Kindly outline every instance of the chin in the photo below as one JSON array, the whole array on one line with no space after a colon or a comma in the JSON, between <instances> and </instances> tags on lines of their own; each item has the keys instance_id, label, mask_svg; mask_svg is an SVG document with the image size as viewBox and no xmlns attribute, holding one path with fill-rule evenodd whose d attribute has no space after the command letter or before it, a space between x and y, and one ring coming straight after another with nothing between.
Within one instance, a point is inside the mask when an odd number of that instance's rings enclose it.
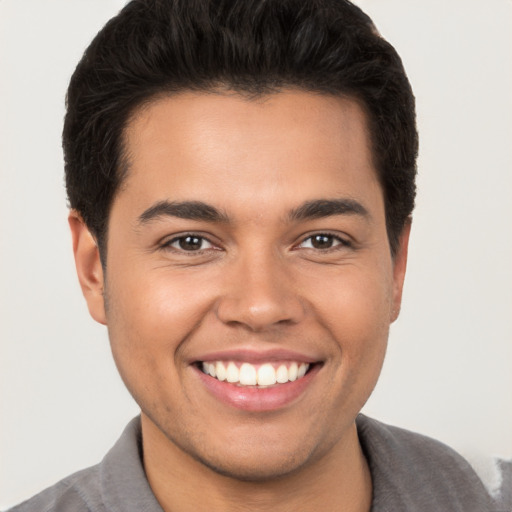
<instances>
[{"instance_id":1,"label":"chin","mask_svg":"<svg viewBox=\"0 0 512 512\"><path fill-rule=\"evenodd\" d=\"M307 464L309 457L302 454L284 455L281 457L255 456L240 457L233 459L220 461L213 457L202 457L196 454L190 454L200 463L214 472L225 477L235 480L246 482L261 483L280 480L298 472Z\"/></svg>"}]
</instances>

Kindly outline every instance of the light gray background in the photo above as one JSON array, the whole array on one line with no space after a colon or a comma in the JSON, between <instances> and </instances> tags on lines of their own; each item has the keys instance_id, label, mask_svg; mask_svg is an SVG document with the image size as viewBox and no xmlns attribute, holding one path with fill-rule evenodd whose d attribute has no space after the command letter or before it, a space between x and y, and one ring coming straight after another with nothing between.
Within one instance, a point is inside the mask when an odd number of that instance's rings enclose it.
<instances>
[{"instance_id":1,"label":"light gray background","mask_svg":"<svg viewBox=\"0 0 512 512\"><path fill-rule=\"evenodd\" d=\"M402 315L392 329L388 356L379 386L365 409L368 414L438 438L467 453L512 456L512 62L512 4L510 0L358 0L402 56L417 97L421 145L418 206L415 215ZM0 0L0 341L0 507L11 505L78 469L99 461L137 409L120 381L110 355L105 329L90 320L76 280L67 225L60 140L65 89L73 69L94 33L125 3L121 0Z\"/></svg>"}]
</instances>

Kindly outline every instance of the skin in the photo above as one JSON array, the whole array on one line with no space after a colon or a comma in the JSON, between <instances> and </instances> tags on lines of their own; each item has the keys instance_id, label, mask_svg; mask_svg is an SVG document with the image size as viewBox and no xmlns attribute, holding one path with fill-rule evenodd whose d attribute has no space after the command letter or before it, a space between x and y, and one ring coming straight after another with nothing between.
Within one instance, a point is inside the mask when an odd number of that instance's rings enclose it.
<instances>
[{"instance_id":1,"label":"skin","mask_svg":"<svg viewBox=\"0 0 512 512\"><path fill-rule=\"evenodd\" d=\"M375 386L384 359L390 323L398 316L406 264L409 226L404 229L396 256L391 256L386 229L383 196L372 161L365 114L356 101L292 90L254 99L226 93L185 93L155 100L130 119L125 135L130 161L129 175L113 201L109 222L106 273L102 267L95 241L75 211L69 216L78 274L92 317L108 327L113 354L123 380L141 408L145 467L152 489L164 510L197 510L197 497L212 510L370 510L372 480L358 441L355 418ZM258 353L275 347L306 354L320 368L298 398L275 411L258 412L242 410L218 401L201 383L194 363L207 353L240 347ZM223 213L220 219L187 219L165 214L155 216L150 209L162 202L201 201ZM362 211L301 218L290 214L313 200L341 200L360 205ZM191 233L204 238L200 250L184 250L176 238ZM327 233L327 247L313 247L311 236Z\"/></svg>"}]
</instances>

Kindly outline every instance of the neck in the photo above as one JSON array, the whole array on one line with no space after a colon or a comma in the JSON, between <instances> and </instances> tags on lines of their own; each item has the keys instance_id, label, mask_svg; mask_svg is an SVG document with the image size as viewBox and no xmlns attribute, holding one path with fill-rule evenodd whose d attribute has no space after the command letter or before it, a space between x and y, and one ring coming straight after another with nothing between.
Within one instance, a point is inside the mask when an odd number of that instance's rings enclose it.
<instances>
[{"instance_id":1,"label":"neck","mask_svg":"<svg viewBox=\"0 0 512 512\"><path fill-rule=\"evenodd\" d=\"M142 414L142 426L145 470L152 490L164 511L197 512L199 503L211 512L257 512L262 511L285 512L299 510L303 512L323 511L368 512L371 507L372 488L370 472L358 440L355 423L351 425L345 436L327 453L291 474L273 480L252 482L239 480L218 473L193 458L170 441L146 416Z\"/></svg>"}]
</instances>

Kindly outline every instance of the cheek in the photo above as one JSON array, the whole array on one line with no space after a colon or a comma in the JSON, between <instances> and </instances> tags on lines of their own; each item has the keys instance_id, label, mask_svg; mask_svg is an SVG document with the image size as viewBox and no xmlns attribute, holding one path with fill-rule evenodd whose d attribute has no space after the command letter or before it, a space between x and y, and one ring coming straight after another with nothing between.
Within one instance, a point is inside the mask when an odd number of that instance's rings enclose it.
<instances>
[{"instance_id":1,"label":"cheek","mask_svg":"<svg viewBox=\"0 0 512 512\"><path fill-rule=\"evenodd\" d=\"M351 381L368 380L368 386L373 386L380 371L386 350L390 320L390 312L392 305L392 279L385 273L367 273L364 269L350 268L338 273L337 277L325 280L326 284L321 291L316 292L313 300L319 319L335 341L340 363L345 370L337 375L347 384Z\"/></svg>"},{"instance_id":2,"label":"cheek","mask_svg":"<svg viewBox=\"0 0 512 512\"><path fill-rule=\"evenodd\" d=\"M323 285L320 289L311 287L312 303L319 314L333 331L339 332L342 339L362 340L368 337L369 341L374 337L379 338L378 333L388 331L390 320L389 316L392 306L393 289L392 284L392 276L390 271L369 272L368 268L375 269L371 266L359 267L352 265L344 268L336 269L322 280Z\"/></svg>"},{"instance_id":3,"label":"cheek","mask_svg":"<svg viewBox=\"0 0 512 512\"><path fill-rule=\"evenodd\" d=\"M107 323L113 353L118 366L139 368L145 365L151 372L157 372L170 366L180 344L200 323L209 307L210 301L205 289L195 285L192 281L176 275L166 276L165 268L141 272L129 271L109 277L106 291L107 301ZM169 365L164 363L169 360Z\"/></svg>"}]
</instances>

